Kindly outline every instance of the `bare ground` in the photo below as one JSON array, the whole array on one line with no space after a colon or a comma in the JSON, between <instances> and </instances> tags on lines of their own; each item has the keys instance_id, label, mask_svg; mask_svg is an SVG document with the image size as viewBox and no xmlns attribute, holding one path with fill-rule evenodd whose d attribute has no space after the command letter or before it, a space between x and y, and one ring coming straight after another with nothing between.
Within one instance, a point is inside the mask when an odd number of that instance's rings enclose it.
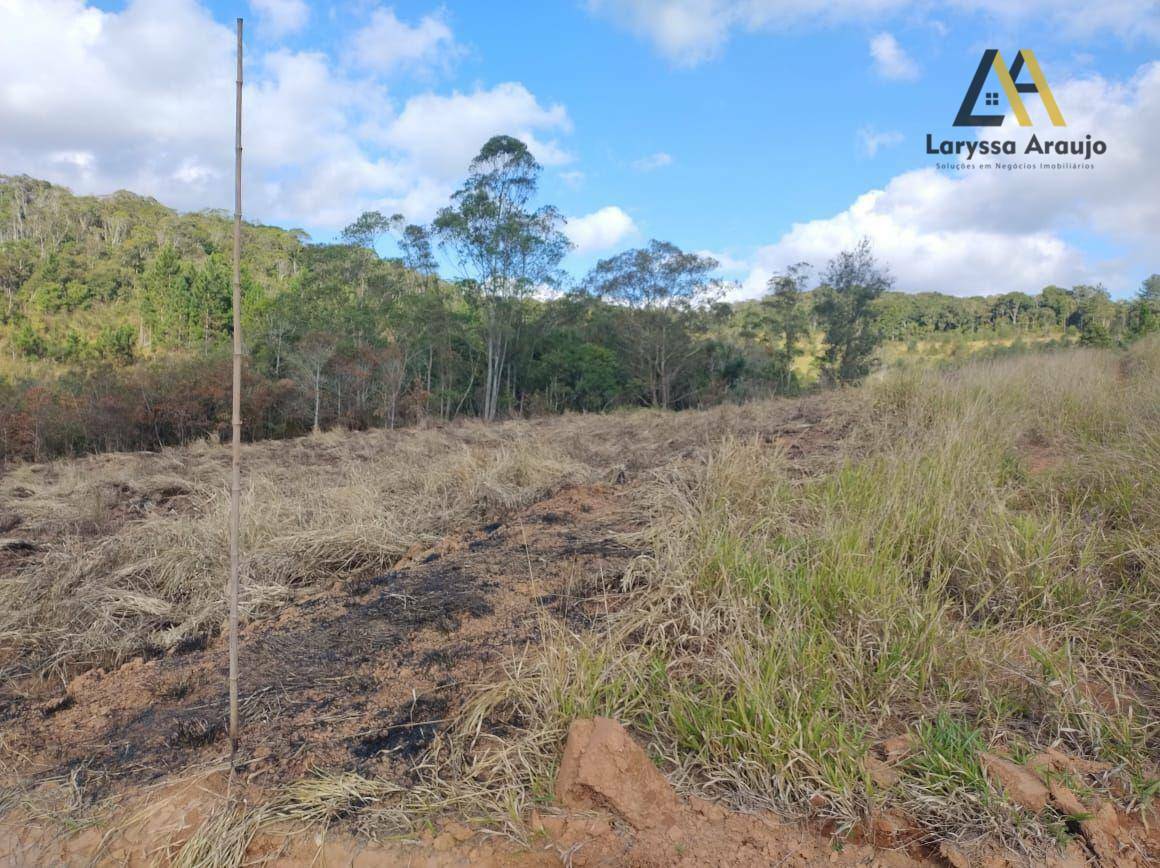
<instances>
[{"instance_id":1,"label":"bare ground","mask_svg":"<svg viewBox=\"0 0 1160 868\"><path fill-rule=\"evenodd\" d=\"M327 587L300 595L271 617L252 620L241 634L243 765L231 786L227 771L225 642L215 631L106 669L87 669L65 682L45 679L10 656L3 661L14 676L0 684L0 749L7 798L0 802L0 862L7 864L155 864L168 862L192 835L239 802L258 805L281 787L322 770L354 772L402 788L413 786L428 748L478 686L539 639L549 621L581 632L619 605L621 580L641 550L634 536L647 522L634 495L641 477L671 458L687 457L716 436L744 436L781 448L802 473L832 452L840 431L822 402L784 402L763 418L713 429L711 418L698 418L694 430L681 432L679 422L663 449L643 459L625 444L626 461L617 466L615 446L592 444L610 470L606 482L569 485L532 504L410 550L387 572L353 569ZM339 816L326 826L255 832L237 852L248 864L399 865L585 865L958 864L955 853L909 848L905 817L849 835L786 821L769 813L739 813L696 799L682 799L678 822L666 830L634 831L610 815L545 807L526 820L532 836L521 842L447 821L399 841L367 841ZM121 497L118 515L104 518L107 533L136 518L136 510L183 509L181 490L141 505ZM52 545L51 536L24 533L31 547L0 550L0 570L13 569ZM1085 854L1072 847L1053 864L1084 865Z\"/></svg>"},{"instance_id":2,"label":"bare ground","mask_svg":"<svg viewBox=\"0 0 1160 868\"><path fill-rule=\"evenodd\" d=\"M228 795L225 641L218 631L194 637L165 652L151 651L110 669L88 668L62 684L8 658L9 678L0 685L0 744L4 747L9 810L0 825L0 860L17 864L152 864L169 859L197 829L239 798L255 805L284 785L320 770L347 770L407 788L428 748L476 686L537 641L548 619L580 632L618 605L620 583L633 558L643 553L632 536L645 525L632 493L642 474L670 459L684 457L717 436L754 436L800 459L826 449L833 436L814 430L823 417L818 402L784 403L757 424L673 432L668 451L642 460L628 447L606 483L571 485L528 507L442 539L429 549L417 544L388 572L340 579L327 589L300 596L271 618L253 620L241 632L242 766ZM768 815L734 814L707 803L690 803L678 832L640 835L609 817L548 809L532 818L533 839L522 844L452 823L405 842L373 843L336 830L284 835L261 832L245 848L247 860L296 864L668 864L679 855L688 864L767 864L775 855L801 864L840 861L827 835ZM112 533L144 512L183 509L183 489L144 499L131 492L114 492L94 534ZM839 857L843 864L909 863L907 856L864 845ZM18 566L52 545L51 535L31 532L28 547L3 552L5 568Z\"/></svg>"},{"instance_id":3,"label":"bare ground","mask_svg":"<svg viewBox=\"0 0 1160 868\"><path fill-rule=\"evenodd\" d=\"M500 660L535 642L542 618L564 619L578 627L599 615L636 550L618 538L635 525L624 492L609 484L569 488L502 521L447 538L429 551L415 552L384 575L346 582L292 603L275 618L250 623L240 637L243 756L254 758L249 778L265 783L292 780L316 768L344 768L405 781L410 768L461 702L465 690ZM196 764L220 760L227 741L224 727L227 705L224 641L219 638L205 647L180 648L166 657L136 659L109 673L93 670L75 677L64 691L34 698L12 686L6 698L2 733L10 751L29 760L24 773L49 778L76 776L91 796L111 795L128 787L149 784Z\"/></svg>"}]
</instances>

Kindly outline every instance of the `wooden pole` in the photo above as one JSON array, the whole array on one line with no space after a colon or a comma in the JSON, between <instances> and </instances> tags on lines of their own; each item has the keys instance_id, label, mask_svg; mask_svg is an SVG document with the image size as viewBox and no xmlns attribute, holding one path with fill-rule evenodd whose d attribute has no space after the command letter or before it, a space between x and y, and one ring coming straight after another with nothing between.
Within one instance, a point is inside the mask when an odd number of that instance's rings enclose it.
<instances>
[{"instance_id":1,"label":"wooden pole","mask_svg":"<svg viewBox=\"0 0 1160 868\"><path fill-rule=\"evenodd\" d=\"M240 486L241 432L241 375L242 361L240 268L242 204L242 103L243 81L243 19L237 18L236 112L235 121L235 193L232 290L233 337L232 396L232 446L229 536L230 555L229 600L229 729L231 770L235 765L239 735L238 686L238 619L239 574Z\"/></svg>"}]
</instances>

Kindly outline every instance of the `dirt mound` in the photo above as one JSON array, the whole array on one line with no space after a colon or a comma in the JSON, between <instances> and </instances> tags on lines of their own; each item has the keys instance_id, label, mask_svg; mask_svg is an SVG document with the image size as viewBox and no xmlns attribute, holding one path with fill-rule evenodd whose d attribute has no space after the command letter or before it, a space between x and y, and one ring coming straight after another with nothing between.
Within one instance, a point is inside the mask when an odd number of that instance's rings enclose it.
<instances>
[{"instance_id":1,"label":"dirt mound","mask_svg":"<svg viewBox=\"0 0 1160 868\"><path fill-rule=\"evenodd\" d=\"M556 782L556 798L567 807L577 809L607 808L638 831L673 825L677 808L676 794L644 752L617 722L608 718L598 717L593 720L581 719L572 723Z\"/></svg>"},{"instance_id":2,"label":"dirt mound","mask_svg":"<svg viewBox=\"0 0 1160 868\"><path fill-rule=\"evenodd\" d=\"M1047 786L1034 772L1007 759L990 753L983 753L980 757L983 768L988 776L1000 785L1010 800L1034 813L1041 811L1048 803L1049 794Z\"/></svg>"},{"instance_id":3,"label":"dirt mound","mask_svg":"<svg viewBox=\"0 0 1160 868\"><path fill-rule=\"evenodd\" d=\"M911 865L928 864L903 852L877 849L865 843L836 847L834 839L768 813L737 813L698 798L681 800L647 755L618 722L600 717L572 722L555 784L556 798L568 810L535 814L532 827L551 839L572 865L695 866L766 866L772 864Z\"/></svg>"},{"instance_id":4,"label":"dirt mound","mask_svg":"<svg viewBox=\"0 0 1160 868\"><path fill-rule=\"evenodd\" d=\"M653 866L681 865L762 866L773 864L822 864L891 866L948 864L960 868L976 865L1001 868L1027 864L996 842L976 847L970 856L947 840L934 852L918 846L915 822L902 813L889 811L874 814L865 830L856 830L842 840L767 812L741 813L695 797L682 800L628 732L613 719L581 719L572 723L555 783L555 796L564 809L536 811L531 823L577 866L614 865ZM1077 821L1083 837L1046 856L1043 864L1052 868L1079 868L1090 863L1138 868L1151 863L1145 854L1157 832L1106 802L1086 805L1054 777L1048 787L1036 770L1093 772L1091 765L1052 750L1033 759L1027 767L990 753L984 756L985 767L1016 802L1040 811L1048 802ZM899 757L910 749L909 739L897 736L880 746L886 756Z\"/></svg>"}]
</instances>

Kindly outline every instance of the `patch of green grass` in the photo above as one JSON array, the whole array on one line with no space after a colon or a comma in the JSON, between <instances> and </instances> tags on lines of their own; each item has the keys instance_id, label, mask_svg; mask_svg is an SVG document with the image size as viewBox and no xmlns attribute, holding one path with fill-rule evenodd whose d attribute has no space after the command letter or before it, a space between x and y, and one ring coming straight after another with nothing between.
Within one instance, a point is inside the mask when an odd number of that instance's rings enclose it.
<instances>
[{"instance_id":1,"label":"patch of green grass","mask_svg":"<svg viewBox=\"0 0 1160 868\"><path fill-rule=\"evenodd\" d=\"M950 800L960 799L965 797L977 800L986 806L991 798L991 791L983 771L979 755L987 746L980 728L942 711L935 718L921 721L918 727L918 750L905 763L906 773L915 779L921 787L934 796Z\"/></svg>"},{"instance_id":2,"label":"patch of green grass","mask_svg":"<svg viewBox=\"0 0 1160 868\"><path fill-rule=\"evenodd\" d=\"M469 717L519 720L524 731L505 756L507 771L546 781L571 718L601 712L630 723L681 780L793 812L820 811L850 826L883 800L907 812L933 837L998 834L1015 847L1052 841L1051 821L1014 810L986 783L977 754L998 742L1031 753L1053 743L1076 755L1107 758L1131 777L1155 762L1156 713L1137 699L1160 691L1160 516L1155 495L1160 474L1160 351L1145 343L1126 359L1116 352L1087 350L1021 356L960 367L952 376L907 369L850 396L852 423L837 455L793 464L779 450L753 442L723 442L709 459L677 465L659 479L644 506L654 518L652 557L637 567L634 598L595 636L560 635L480 699ZM906 763L901 785L884 795L868 788L864 760L878 739L901 730L918 732L919 749ZM1115 708L1093 698L1101 689L1125 699ZM1024 460L1032 446L1050 473Z\"/></svg>"}]
</instances>

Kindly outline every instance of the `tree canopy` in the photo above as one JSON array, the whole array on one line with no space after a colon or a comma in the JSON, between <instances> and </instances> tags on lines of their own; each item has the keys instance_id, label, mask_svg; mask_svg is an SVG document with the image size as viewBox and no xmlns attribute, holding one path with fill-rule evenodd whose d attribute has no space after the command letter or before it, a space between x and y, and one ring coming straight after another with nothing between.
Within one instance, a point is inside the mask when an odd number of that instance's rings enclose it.
<instances>
[{"instance_id":1,"label":"tree canopy","mask_svg":"<svg viewBox=\"0 0 1160 868\"><path fill-rule=\"evenodd\" d=\"M725 304L714 260L661 239L602 259L574 285L560 267L569 246L560 212L539 198L540 167L522 141L501 135L486 142L468 167L464 182L429 226L373 210L356 215L335 244L314 244L304 232L254 224L243 225L243 334L247 348L245 437L281 437L336 425L359 428L474 415L487 419L547 412L594 411L643 403L676 409L809 388L819 374L838 383L861 379L881 357L880 341L1000 339L1009 343L1030 335L1107 345L1160 327L1160 275L1147 278L1131 301L1113 301L1104 286L1045 287L1039 295L998 291L989 297L896 292L866 243L835 257L814 280L804 262L773 276L762 299ZM96 449L150 448L226 431L229 414L230 215L212 211L180 213L132 192L82 197L42 180L0 176L0 456L38 457ZM389 245L398 250L398 258L379 255Z\"/></svg>"}]
</instances>

